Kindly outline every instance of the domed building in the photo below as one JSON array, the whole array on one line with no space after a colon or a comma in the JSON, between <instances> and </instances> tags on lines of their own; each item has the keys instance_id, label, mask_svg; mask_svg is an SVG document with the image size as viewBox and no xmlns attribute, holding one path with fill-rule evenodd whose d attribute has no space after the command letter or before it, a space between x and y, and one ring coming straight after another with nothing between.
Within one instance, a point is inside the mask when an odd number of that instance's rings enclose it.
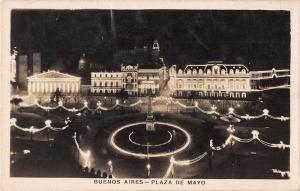
<instances>
[{"instance_id":1,"label":"domed building","mask_svg":"<svg viewBox=\"0 0 300 191\"><path fill-rule=\"evenodd\" d=\"M85 70L89 70L90 69L88 59L86 57L85 53L83 53L79 60L78 65L79 72L80 71Z\"/></svg>"},{"instance_id":2,"label":"domed building","mask_svg":"<svg viewBox=\"0 0 300 191\"><path fill-rule=\"evenodd\" d=\"M81 92L84 94L88 94L90 88L91 80L91 72L90 65L89 61L86 56L85 53L83 53L78 62L78 66L79 74L81 78Z\"/></svg>"}]
</instances>

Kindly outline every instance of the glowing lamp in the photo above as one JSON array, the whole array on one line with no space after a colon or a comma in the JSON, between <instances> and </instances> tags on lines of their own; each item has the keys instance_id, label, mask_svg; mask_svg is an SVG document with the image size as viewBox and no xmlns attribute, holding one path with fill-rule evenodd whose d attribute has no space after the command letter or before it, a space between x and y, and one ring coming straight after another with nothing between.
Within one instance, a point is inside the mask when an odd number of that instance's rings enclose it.
<instances>
[{"instance_id":1,"label":"glowing lamp","mask_svg":"<svg viewBox=\"0 0 300 191\"><path fill-rule=\"evenodd\" d=\"M246 120L250 120L250 118L249 114L246 114L245 118Z\"/></svg>"},{"instance_id":2,"label":"glowing lamp","mask_svg":"<svg viewBox=\"0 0 300 191\"><path fill-rule=\"evenodd\" d=\"M229 128L228 126L227 131L231 134L235 132L235 129L233 125L229 125Z\"/></svg>"},{"instance_id":3,"label":"glowing lamp","mask_svg":"<svg viewBox=\"0 0 300 191\"><path fill-rule=\"evenodd\" d=\"M51 125L52 121L50 120L46 120L45 123L46 127L51 127Z\"/></svg>"},{"instance_id":4,"label":"glowing lamp","mask_svg":"<svg viewBox=\"0 0 300 191\"><path fill-rule=\"evenodd\" d=\"M84 103L84 107L88 107L88 103L85 99Z\"/></svg>"},{"instance_id":5,"label":"glowing lamp","mask_svg":"<svg viewBox=\"0 0 300 191\"><path fill-rule=\"evenodd\" d=\"M63 106L63 102L60 100L58 103L58 104L60 107Z\"/></svg>"},{"instance_id":6,"label":"glowing lamp","mask_svg":"<svg viewBox=\"0 0 300 191\"><path fill-rule=\"evenodd\" d=\"M119 100L117 98L116 102L117 106L119 104Z\"/></svg>"},{"instance_id":7,"label":"glowing lamp","mask_svg":"<svg viewBox=\"0 0 300 191\"><path fill-rule=\"evenodd\" d=\"M267 109L263 109L263 115L268 115L269 114L269 110Z\"/></svg>"},{"instance_id":8,"label":"glowing lamp","mask_svg":"<svg viewBox=\"0 0 300 191\"><path fill-rule=\"evenodd\" d=\"M218 108L214 105L212 105L211 109L214 111Z\"/></svg>"},{"instance_id":9,"label":"glowing lamp","mask_svg":"<svg viewBox=\"0 0 300 191\"><path fill-rule=\"evenodd\" d=\"M112 161L110 159L107 164L109 165L107 166L111 166L112 165Z\"/></svg>"},{"instance_id":10,"label":"glowing lamp","mask_svg":"<svg viewBox=\"0 0 300 191\"><path fill-rule=\"evenodd\" d=\"M26 155L31 153L31 151L27 149L25 149L24 151L23 149L23 154Z\"/></svg>"},{"instance_id":11,"label":"glowing lamp","mask_svg":"<svg viewBox=\"0 0 300 191\"><path fill-rule=\"evenodd\" d=\"M147 164L146 167L148 170L152 167L151 166L150 164Z\"/></svg>"},{"instance_id":12,"label":"glowing lamp","mask_svg":"<svg viewBox=\"0 0 300 191\"><path fill-rule=\"evenodd\" d=\"M194 104L196 108L197 106L198 108L198 102L196 100Z\"/></svg>"},{"instance_id":13,"label":"glowing lamp","mask_svg":"<svg viewBox=\"0 0 300 191\"><path fill-rule=\"evenodd\" d=\"M102 105L103 104L99 101L98 100L97 105L98 107Z\"/></svg>"},{"instance_id":14,"label":"glowing lamp","mask_svg":"<svg viewBox=\"0 0 300 191\"><path fill-rule=\"evenodd\" d=\"M234 108L230 107L228 109L229 113L233 113L234 112Z\"/></svg>"},{"instance_id":15,"label":"glowing lamp","mask_svg":"<svg viewBox=\"0 0 300 191\"><path fill-rule=\"evenodd\" d=\"M287 117L281 116L280 119L282 121L286 121L287 119Z\"/></svg>"},{"instance_id":16,"label":"glowing lamp","mask_svg":"<svg viewBox=\"0 0 300 191\"><path fill-rule=\"evenodd\" d=\"M17 119L15 118L11 118L10 120L10 124L11 126L15 126L17 121Z\"/></svg>"},{"instance_id":17,"label":"glowing lamp","mask_svg":"<svg viewBox=\"0 0 300 191\"><path fill-rule=\"evenodd\" d=\"M254 130L250 133L253 135L253 139L258 139L259 132L256 130Z\"/></svg>"}]
</instances>

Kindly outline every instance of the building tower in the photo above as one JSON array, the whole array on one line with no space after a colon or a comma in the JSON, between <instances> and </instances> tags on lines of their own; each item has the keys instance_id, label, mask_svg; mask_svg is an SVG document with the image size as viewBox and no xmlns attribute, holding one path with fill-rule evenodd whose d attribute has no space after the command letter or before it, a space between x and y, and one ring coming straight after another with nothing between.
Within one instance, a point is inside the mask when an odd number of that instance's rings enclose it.
<instances>
[{"instance_id":1,"label":"building tower","mask_svg":"<svg viewBox=\"0 0 300 191\"><path fill-rule=\"evenodd\" d=\"M32 68L33 74L33 75L41 73L41 53L39 52L33 52L32 55L32 64L33 70Z\"/></svg>"},{"instance_id":2,"label":"building tower","mask_svg":"<svg viewBox=\"0 0 300 191\"><path fill-rule=\"evenodd\" d=\"M79 71L86 70L88 70L89 69L88 62L86 58L86 57L85 53L83 53L79 60L78 65L78 67Z\"/></svg>"},{"instance_id":3,"label":"building tower","mask_svg":"<svg viewBox=\"0 0 300 191\"><path fill-rule=\"evenodd\" d=\"M160 47L158 41L159 40L154 40L152 47L151 53L152 61L156 63L157 62L159 61L160 51Z\"/></svg>"},{"instance_id":4,"label":"building tower","mask_svg":"<svg viewBox=\"0 0 300 191\"><path fill-rule=\"evenodd\" d=\"M18 53L18 50L17 52L16 47L14 47L13 52L11 56L10 65L10 78L11 82L16 82L16 76L17 68L16 68L17 66L16 61Z\"/></svg>"},{"instance_id":5,"label":"building tower","mask_svg":"<svg viewBox=\"0 0 300 191\"><path fill-rule=\"evenodd\" d=\"M28 56L26 55L19 55L18 58L19 58L18 61L17 76L17 80L19 87L19 88L24 89L26 89L27 85L28 69Z\"/></svg>"}]
</instances>

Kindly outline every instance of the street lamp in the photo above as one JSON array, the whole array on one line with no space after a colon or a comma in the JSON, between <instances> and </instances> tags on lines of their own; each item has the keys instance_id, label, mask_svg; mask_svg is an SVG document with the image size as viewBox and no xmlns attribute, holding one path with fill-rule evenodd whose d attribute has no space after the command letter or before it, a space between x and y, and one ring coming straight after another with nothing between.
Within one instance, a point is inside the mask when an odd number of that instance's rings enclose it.
<instances>
[{"instance_id":1,"label":"street lamp","mask_svg":"<svg viewBox=\"0 0 300 191\"><path fill-rule=\"evenodd\" d=\"M109 167L110 174L113 175L113 170L112 161L110 159L107 164Z\"/></svg>"},{"instance_id":2,"label":"street lamp","mask_svg":"<svg viewBox=\"0 0 300 191\"><path fill-rule=\"evenodd\" d=\"M151 165L149 163L146 165L147 171L147 178L151 177L150 176L151 170Z\"/></svg>"},{"instance_id":3,"label":"street lamp","mask_svg":"<svg viewBox=\"0 0 300 191\"><path fill-rule=\"evenodd\" d=\"M269 110L267 109L263 109L263 114L265 117L266 119L269 114Z\"/></svg>"},{"instance_id":4,"label":"street lamp","mask_svg":"<svg viewBox=\"0 0 300 191\"><path fill-rule=\"evenodd\" d=\"M216 111L217 107L214 105L212 105L211 109L214 111Z\"/></svg>"},{"instance_id":5,"label":"street lamp","mask_svg":"<svg viewBox=\"0 0 300 191\"><path fill-rule=\"evenodd\" d=\"M196 100L194 104L196 108L197 106L198 108L198 102Z\"/></svg>"},{"instance_id":6,"label":"street lamp","mask_svg":"<svg viewBox=\"0 0 300 191\"><path fill-rule=\"evenodd\" d=\"M259 134L259 131L255 130L252 130L251 135L252 133L254 141L255 147L255 155L257 152L257 141L256 140L260 138L258 138Z\"/></svg>"},{"instance_id":7,"label":"street lamp","mask_svg":"<svg viewBox=\"0 0 300 191\"><path fill-rule=\"evenodd\" d=\"M174 167L173 169L174 166L173 165L175 160L173 156L172 155L170 159L171 167L171 177L174 178Z\"/></svg>"},{"instance_id":8,"label":"street lamp","mask_svg":"<svg viewBox=\"0 0 300 191\"><path fill-rule=\"evenodd\" d=\"M234 108L230 107L229 106L228 110L231 115L234 111Z\"/></svg>"},{"instance_id":9,"label":"street lamp","mask_svg":"<svg viewBox=\"0 0 300 191\"><path fill-rule=\"evenodd\" d=\"M230 135L230 153L232 157L233 151L233 140L232 135L235 131L234 125L230 124L228 128L227 129L227 130Z\"/></svg>"}]
</instances>

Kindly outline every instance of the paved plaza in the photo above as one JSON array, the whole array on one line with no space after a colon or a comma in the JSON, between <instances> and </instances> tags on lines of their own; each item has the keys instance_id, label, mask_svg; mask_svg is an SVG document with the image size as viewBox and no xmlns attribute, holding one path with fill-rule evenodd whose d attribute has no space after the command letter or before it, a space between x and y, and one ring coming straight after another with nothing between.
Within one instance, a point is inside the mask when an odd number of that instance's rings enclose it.
<instances>
[{"instance_id":1,"label":"paved plaza","mask_svg":"<svg viewBox=\"0 0 300 191\"><path fill-rule=\"evenodd\" d=\"M290 127L289 121L282 117L289 116L289 105L282 102L256 102L220 100L184 100L184 99L168 101L169 98L157 97L152 100L152 110L155 120L155 131L146 131L146 120L148 104L146 97L132 97L122 101L112 97L92 98L83 98L77 103L65 103L65 108L56 107L60 104L39 103L39 107L22 104L11 111L11 117L16 119L16 123L21 129L11 127L11 142L12 146L11 159L11 176L76 177L86 176L82 171L87 170L100 171L116 178L206 178L288 178L285 174L281 176L275 170L289 171L289 148L283 148L275 146L281 142L285 145L289 145ZM279 116L279 118L272 118L267 116L240 120L239 122L222 120L222 116L226 117L231 113L248 116L259 116L264 108L268 108L269 116ZM51 127L45 131L40 129L46 124L45 120L51 120ZM253 130L259 131L259 139L248 140L254 136ZM224 145L231 134L238 138ZM76 110L76 108L83 108L85 104L89 109ZM96 110L99 105L100 100L102 110ZM208 113L212 107L216 112ZM235 111L227 111L231 106ZM262 144L259 140L263 140L267 144ZM229 130L231 124L234 131ZM216 149L219 145L224 148ZM120 104L115 107L116 101ZM107 111L103 108L112 108ZM86 104L81 101L88 100ZM30 127L36 130L30 131ZM198 107L193 106L196 102Z\"/></svg>"}]
</instances>

